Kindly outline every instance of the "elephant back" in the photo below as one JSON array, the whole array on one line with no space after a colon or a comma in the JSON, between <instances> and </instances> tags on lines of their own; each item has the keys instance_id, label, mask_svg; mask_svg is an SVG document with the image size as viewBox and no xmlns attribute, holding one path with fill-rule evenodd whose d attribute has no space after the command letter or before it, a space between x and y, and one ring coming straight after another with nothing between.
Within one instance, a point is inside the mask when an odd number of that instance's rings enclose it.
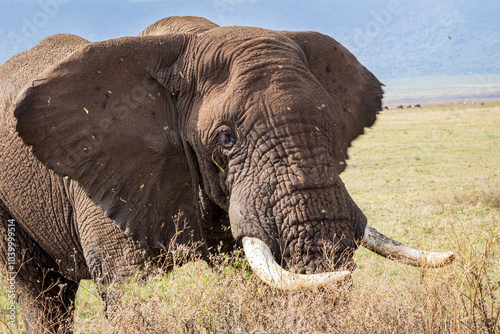
<instances>
[{"instance_id":1,"label":"elephant back","mask_svg":"<svg viewBox=\"0 0 500 334\"><path fill-rule=\"evenodd\" d=\"M33 84L36 78L46 69L80 48L89 42L82 38L74 35L64 34L56 34L46 38L30 49L12 57L0 66L0 129L15 129L13 112L16 98L24 89Z\"/></svg>"},{"instance_id":2,"label":"elephant back","mask_svg":"<svg viewBox=\"0 0 500 334\"><path fill-rule=\"evenodd\" d=\"M168 17L160 20L151 25L140 33L139 36L148 36L169 34L176 33L201 33L208 30L218 27L216 24L206 19L201 17L189 16L179 17L181 16L175 16L171 17Z\"/></svg>"}]
</instances>

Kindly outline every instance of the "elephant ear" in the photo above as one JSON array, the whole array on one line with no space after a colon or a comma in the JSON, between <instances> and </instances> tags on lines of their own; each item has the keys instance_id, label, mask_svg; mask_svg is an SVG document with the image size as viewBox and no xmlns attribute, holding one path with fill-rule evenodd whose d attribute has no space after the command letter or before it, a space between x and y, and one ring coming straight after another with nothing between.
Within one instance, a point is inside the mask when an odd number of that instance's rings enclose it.
<instances>
[{"instance_id":1,"label":"elephant ear","mask_svg":"<svg viewBox=\"0 0 500 334\"><path fill-rule=\"evenodd\" d=\"M84 188L90 198L129 236L142 243L155 247L167 247L174 237L177 243L189 243L204 240L197 208L197 186L180 132L174 101L166 87L158 82L175 81L178 76L181 81L179 63L190 37L181 35L154 37L130 37L90 44L74 53L43 73L25 93L16 106L17 131L27 145L32 145L35 156L58 174L72 179Z\"/></svg>"},{"instance_id":2,"label":"elephant ear","mask_svg":"<svg viewBox=\"0 0 500 334\"><path fill-rule=\"evenodd\" d=\"M281 31L280 33L291 39L300 46L306 55L309 69L331 97L334 103L334 114L335 134L334 153L338 171L342 172L346 166L345 161L348 157L347 150L353 140L363 133L365 128L373 125L379 111L383 108L381 103L383 95L382 85L371 72L366 69L346 48L329 36L314 32L295 32Z\"/></svg>"}]
</instances>

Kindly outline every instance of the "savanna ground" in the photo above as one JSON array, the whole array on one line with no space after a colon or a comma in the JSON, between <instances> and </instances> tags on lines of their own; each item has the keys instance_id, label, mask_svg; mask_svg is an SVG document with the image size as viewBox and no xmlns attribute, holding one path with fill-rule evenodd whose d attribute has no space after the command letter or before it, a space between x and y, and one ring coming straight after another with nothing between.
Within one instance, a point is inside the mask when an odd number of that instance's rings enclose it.
<instances>
[{"instance_id":1,"label":"savanna ground","mask_svg":"<svg viewBox=\"0 0 500 334\"><path fill-rule=\"evenodd\" d=\"M367 216L372 226L387 235L407 244L429 250L452 250L457 258L452 265L439 269L413 268L384 259L362 248L356 252L357 270L353 273L353 285L312 292L286 293L266 286L253 276L244 257L238 253L216 259L217 265L211 269L202 261L175 268L170 274L140 275L113 289L115 295L121 295L108 311L112 316L112 323L105 319L102 303L91 281L82 283L76 301L76 333L393 333L500 333L500 105L471 106L439 105L429 108L384 111L374 127L356 141L350 151L349 169L341 176L352 196ZM20 329L6 326L4 306L0 332L17 333ZM7 305L8 296L5 287L0 296L1 305Z\"/></svg>"}]
</instances>

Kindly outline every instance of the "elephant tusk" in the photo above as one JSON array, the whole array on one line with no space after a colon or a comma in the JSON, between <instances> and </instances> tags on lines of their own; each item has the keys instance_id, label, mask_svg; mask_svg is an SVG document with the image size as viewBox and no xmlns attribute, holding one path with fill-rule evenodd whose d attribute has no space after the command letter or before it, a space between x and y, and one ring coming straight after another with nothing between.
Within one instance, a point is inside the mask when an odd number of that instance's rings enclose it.
<instances>
[{"instance_id":1,"label":"elephant tusk","mask_svg":"<svg viewBox=\"0 0 500 334\"><path fill-rule=\"evenodd\" d=\"M444 252L430 252L416 249L400 243L387 237L368 225L366 225L364 236L363 246L372 251L382 256L392 260L417 267L435 268L442 267L451 263L454 259L454 255L452 251Z\"/></svg>"},{"instance_id":2,"label":"elephant tusk","mask_svg":"<svg viewBox=\"0 0 500 334\"><path fill-rule=\"evenodd\" d=\"M306 275L300 274L295 274L285 270L275 261L270 249L264 242L257 238L249 237L243 237L242 241L246 256L253 271L259 278L267 284L273 287L284 290L295 291L303 289L316 289L328 286L333 284L342 282L349 278L351 273L350 271L340 271Z\"/></svg>"}]
</instances>

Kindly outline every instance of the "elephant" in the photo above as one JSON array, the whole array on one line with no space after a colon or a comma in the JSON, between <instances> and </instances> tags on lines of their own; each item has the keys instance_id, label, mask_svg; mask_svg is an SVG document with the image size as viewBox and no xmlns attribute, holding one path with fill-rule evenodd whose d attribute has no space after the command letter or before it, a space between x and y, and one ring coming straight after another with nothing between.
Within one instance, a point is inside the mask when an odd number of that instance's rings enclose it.
<instances>
[{"instance_id":1,"label":"elephant","mask_svg":"<svg viewBox=\"0 0 500 334\"><path fill-rule=\"evenodd\" d=\"M440 267L453 261L453 252L430 252L412 248L382 235L367 224L367 219L348 193L339 175L346 169L347 151L352 141L374 124L383 98L382 84L344 47L331 37L315 32L276 31L250 27L221 27L201 17L172 17L161 19L136 36L91 43L77 36L61 34L48 37L29 50L13 57L0 67L0 176L1 258L5 275L9 277L13 249L8 231L15 226L15 279L19 304L28 333L40 325L52 332L72 332L75 293L82 279L93 279L105 299L105 285L128 277L148 259L160 254L162 249L188 247L208 262L212 253L224 252L242 246L253 272L266 284L282 290L317 289L347 281L355 267L352 256L359 245L390 259L416 266ZM334 272L326 265L334 262Z\"/></svg>"}]
</instances>

